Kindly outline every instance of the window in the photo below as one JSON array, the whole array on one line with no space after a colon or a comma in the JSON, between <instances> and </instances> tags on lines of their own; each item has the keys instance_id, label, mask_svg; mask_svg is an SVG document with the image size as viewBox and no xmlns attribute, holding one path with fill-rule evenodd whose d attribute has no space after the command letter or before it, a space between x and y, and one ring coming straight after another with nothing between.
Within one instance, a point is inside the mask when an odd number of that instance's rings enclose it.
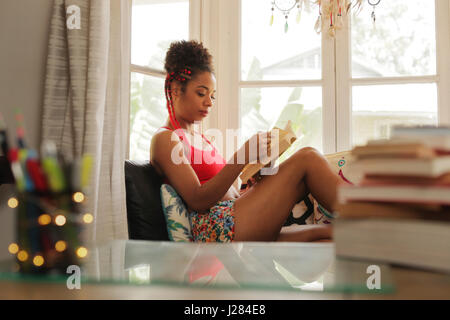
<instances>
[{"instance_id":1,"label":"window","mask_svg":"<svg viewBox=\"0 0 450 320\"><path fill-rule=\"evenodd\" d=\"M313 146L326 154L351 149L353 145L364 144L367 140L389 137L391 124L450 124L450 5L448 0L409 0L407 4L404 0L381 1L376 10L377 21L374 29L371 18L372 7L364 1L363 10L357 15L351 15L333 39L324 32L318 35L313 29L318 13L317 5L311 3L311 8L303 8L300 23L295 23L296 8L288 18L289 30L284 32L285 20L281 12L275 12L273 25L270 26L272 0L133 0L130 158L147 158L151 136L167 115L163 93L164 72L162 68L163 54L172 40L197 38L208 47L214 58L217 82L217 100L202 128L218 128L225 135L225 129L241 129L241 143L255 132L269 129L275 125L283 127L290 119L299 136L294 150L304 146ZM177 25L170 24L176 15Z\"/></svg>"},{"instance_id":2,"label":"window","mask_svg":"<svg viewBox=\"0 0 450 320\"><path fill-rule=\"evenodd\" d=\"M352 145L364 144L370 139L388 138L390 134L389 127L395 124L425 124L434 125L438 124L438 114L436 54L436 10L434 1L411 0L407 2L399 0L384 1L379 8L375 27L369 17L372 11L371 7L365 6L360 14L352 17L350 39L351 69Z\"/></svg>"},{"instance_id":3,"label":"window","mask_svg":"<svg viewBox=\"0 0 450 320\"><path fill-rule=\"evenodd\" d=\"M319 37L312 31L317 12L317 5L311 11L303 10L299 26L289 17L289 33L283 33L284 17L275 15L279 23L269 27L271 1L259 6L252 0L240 0L241 5L240 46L241 54L240 111L239 120L246 137L258 130L264 130L274 124L280 115L279 123L290 119L302 136L296 147L308 145L328 153L352 149L353 145L364 144L370 139L388 138L393 124L427 124L450 123L450 69L448 57L450 53L448 20L450 10L448 1L443 0L429 1L413 0L407 2L400 0L382 1L376 11L377 20L374 27L371 17L372 9L365 0L363 10L357 15L351 14L343 29L338 32L335 39L330 39L325 32ZM263 63L268 55L274 60ZM252 62L249 56L255 57Z\"/></svg>"},{"instance_id":4,"label":"window","mask_svg":"<svg viewBox=\"0 0 450 320\"><path fill-rule=\"evenodd\" d=\"M151 138L155 132L164 122L168 115L164 93L164 83L165 79L164 64L165 54L171 42L189 38L189 0L132 0L131 36L131 62L130 105L130 153L129 158L135 160L148 160Z\"/></svg>"},{"instance_id":5,"label":"window","mask_svg":"<svg viewBox=\"0 0 450 320\"><path fill-rule=\"evenodd\" d=\"M239 84L240 96L240 120L243 141L258 131L268 131L274 126L284 128L290 119L292 127L299 137L291 151L294 151L302 146L313 146L319 150L323 150L322 139L323 128L322 113L323 75L322 68L322 40L320 35L315 32L313 28L317 13L309 10L303 12L299 23L296 23L295 14L288 19L288 32L284 32L285 24L285 19L280 12L274 12L274 20L272 25L268 22L271 15L271 2L255 0L241 0L241 7L240 80Z\"/></svg>"}]
</instances>

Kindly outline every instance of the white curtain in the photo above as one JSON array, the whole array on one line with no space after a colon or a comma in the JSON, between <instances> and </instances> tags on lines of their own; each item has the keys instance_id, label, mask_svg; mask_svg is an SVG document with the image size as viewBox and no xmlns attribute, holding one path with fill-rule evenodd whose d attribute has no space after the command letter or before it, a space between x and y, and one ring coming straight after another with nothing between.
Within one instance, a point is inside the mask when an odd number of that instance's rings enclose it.
<instances>
[{"instance_id":1,"label":"white curtain","mask_svg":"<svg viewBox=\"0 0 450 320\"><path fill-rule=\"evenodd\" d=\"M126 17L129 9L128 1L114 0L55 0L52 17L49 40L43 113L42 141L53 140L66 158L71 159L87 153L94 156L94 163L86 207L94 216L94 222L85 229L84 240L89 243L128 238L126 212L124 177L124 162L126 154L128 127L129 71L129 58L126 48L129 48L129 35L122 30L128 30ZM78 28L67 28L67 18L74 17L71 8L80 8L81 23Z\"/></svg>"}]
</instances>

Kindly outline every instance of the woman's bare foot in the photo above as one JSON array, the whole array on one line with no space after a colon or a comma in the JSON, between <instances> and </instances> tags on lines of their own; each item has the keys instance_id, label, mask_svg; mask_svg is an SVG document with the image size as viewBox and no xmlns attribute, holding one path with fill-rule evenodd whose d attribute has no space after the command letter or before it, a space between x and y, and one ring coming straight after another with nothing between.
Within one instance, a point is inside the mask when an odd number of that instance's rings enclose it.
<instances>
[{"instance_id":1,"label":"woman's bare foot","mask_svg":"<svg viewBox=\"0 0 450 320\"><path fill-rule=\"evenodd\" d=\"M281 231L279 236L276 241L283 242L332 242L332 225L292 225L287 227L283 227Z\"/></svg>"}]
</instances>

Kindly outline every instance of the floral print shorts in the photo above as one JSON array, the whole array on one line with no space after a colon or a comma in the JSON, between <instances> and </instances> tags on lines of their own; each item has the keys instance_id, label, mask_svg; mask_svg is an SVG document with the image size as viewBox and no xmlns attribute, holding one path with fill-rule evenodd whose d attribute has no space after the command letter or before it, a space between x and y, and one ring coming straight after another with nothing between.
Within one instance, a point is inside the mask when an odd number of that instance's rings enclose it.
<instances>
[{"instance_id":1,"label":"floral print shorts","mask_svg":"<svg viewBox=\"0 0 450 320\"><path fill-rule=\"evenodd\" d=\"M234 238L234 216L233 207L235 200L220 201L206 213L200 214L195 211L190 213L191 222L193 239L194 242L231 242Z\"/></svg>"}]
</instances>

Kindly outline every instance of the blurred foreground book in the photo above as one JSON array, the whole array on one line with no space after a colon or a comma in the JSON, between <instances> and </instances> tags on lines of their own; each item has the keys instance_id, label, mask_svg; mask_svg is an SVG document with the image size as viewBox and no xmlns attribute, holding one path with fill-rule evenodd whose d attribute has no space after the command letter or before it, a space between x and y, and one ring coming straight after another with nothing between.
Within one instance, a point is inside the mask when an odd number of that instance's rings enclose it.
<instances>
[{"instance_id":1,"label":"blurred foreground book","mask_svg":"<svg viewBox=\"0 0 450 320\"><path fill-rule=\"evenodd\" d=\"M346 185L338 189L338 217L335 222L334 235L337 256L384 262L450 273L450 146L446 142L450 135L450 131L445 128L416 127L405 129L395 129L392 139L381 141L371 141L365 146L358 146L351 151L356 160L354 169L359 171L365 177L356 185ZM426 144L420 132L423 131L426 138Z\"/></svg>"}]
</instances>

